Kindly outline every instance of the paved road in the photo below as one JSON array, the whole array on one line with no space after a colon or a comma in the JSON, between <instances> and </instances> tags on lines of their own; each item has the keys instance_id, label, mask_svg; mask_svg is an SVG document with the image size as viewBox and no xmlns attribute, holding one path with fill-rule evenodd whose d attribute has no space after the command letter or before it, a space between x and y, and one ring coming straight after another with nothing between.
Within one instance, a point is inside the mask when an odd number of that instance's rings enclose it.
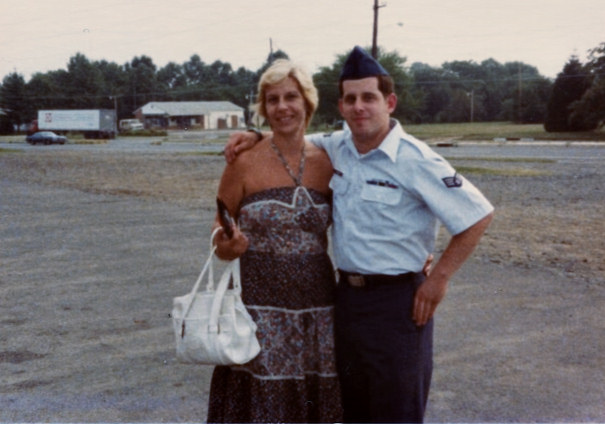
<instances>
[{"instance_id":1,"label":"paved road","mask_svg":"<svg viewBox=\"0 0 605 424\"><path fill-rule=\"evenodd\" d=\"M534 158L581 161L585 160L592 161L605 159L605 143L591 142L577 142L571 143L562 141L560 142L507 142L503 143L483 142L461 142L455 147L437 147L433 146L436 151L448 158L475 158L479 157ZM204 152L217 153L223 150L224 144L219 137L226 137L225 133L209 133L202 136L197 133L176 133L170 135L170 141L165 141L165 137L142 138L128 137L119 137L104 144L75 144L44 146L32 146L24 142L16 143L0 143L0 148L15 149L34 151L46 151L50 149L68 151L76 151L142 153L194 153Z\"/></svg>"},{"instance_id":2,"label":"paved road","mask_svg":"<svg viewBox=\"0 0 605 424\"><path fill-rule=\"evenodd\" d=\"M523 143L519 143L461 143L456 147L434 147L434 149L442 155L449 158L473 157L480 158L489 158L493 157L504 158L533 158L548 159L568 161L584 161L605 160L605 143L577 143L555 142L531 142Z\"/></svg>"},{"instance_id":3,"label":"paved road","mask_svg":"<svg viewBox=\"0 0 605 424\"><path fill-rule=\"evenodd\" d=\"M164 141L164 137L142 138L131 138L118 138L111 140L103 144L77 144L55 145L46 146L40 145L33 146L23 142L15 143L0 143L0 148L25 150L32 151L46 151L50 150L69 151L113 152L154 153L165 153L218 152L222 151L225 144L208 140L204 142L178 141Z\"/></svg>"}]
</instances>

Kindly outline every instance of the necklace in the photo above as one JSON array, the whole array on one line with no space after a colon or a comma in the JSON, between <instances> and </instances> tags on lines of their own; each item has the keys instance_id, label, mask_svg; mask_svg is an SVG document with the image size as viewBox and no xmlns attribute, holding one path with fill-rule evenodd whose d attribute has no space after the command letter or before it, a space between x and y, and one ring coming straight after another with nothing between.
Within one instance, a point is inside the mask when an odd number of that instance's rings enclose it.
<instances>
[{"instance_id":1,"label":"necklace","mask_svg":"<svg viewBox=\"0 0 605 424\"><path fill-rule=\"evenodd\" d=\"M270 139L270 144L272 148L276 153L289 175L297 186L301 186L305 160L305 151L304 149L305 145L303 140L301 153L301 157L299 165L298 176L294 174L285 158L281 152L275 144L273 138Z\"/></svg>"}]
</instances>

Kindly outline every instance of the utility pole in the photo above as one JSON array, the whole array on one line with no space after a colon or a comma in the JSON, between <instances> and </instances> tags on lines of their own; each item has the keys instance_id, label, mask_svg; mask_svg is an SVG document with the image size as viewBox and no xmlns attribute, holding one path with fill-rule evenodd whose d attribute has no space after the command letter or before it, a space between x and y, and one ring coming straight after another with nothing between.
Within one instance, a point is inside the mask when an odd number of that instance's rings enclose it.
<instances>
[{"instance_id":1,"label":"utility pole","mask_svg":"<svg viewBox=\"0 0 605 424\"><path fill-rule=\"evenodd\" d=\"M269 62L270 64L273 60L273 49L272 38L269 39L270 47L270 51Z\"/></svg>"},{"instance_id":2,"label":"utility pole","mask_svg":"<svg viewBox=\"0 0 605 424\"><path fill-rule=\"evenodd\" d=\"M474 87L469 94L470 98L470 123L473 123L474 119Z\"/></svg>"},{"instance_id":3,"label":"utility pole","mask_svg":"<svg viewBox=\"0 0 605 424\"><path fill-rule=\"evenodd\" d=\"M517 115L517 119L518 123L522 123L522 71L521 62L518 62L518 100Z\"/></svg>"},{"instance_id":4,"label":"utility pole","mask_svg":"<svg viewBox=\"0 0 605 424\"><path fill-rule=\"evenodd\" d=\"M378 0L374 0L374 7L373 5L374 13L373 35L372 53L372 57L376 59L377 57L377 43L378 21L378 9L385 6L386 5L378 5Z\"/></svg>"},{"instance_id":5,"label":"utility pole","mask_svg":"<svg viewBox=\"0 0 605 424\"><path fill-rule=\"evenodd\" d=\"M112 95L108 97L110 98L108 99L113 100L114 106L114 132L117 133L119 128L118 127L118 121L119 123L118 115L118 108L117 104L118 96L116 95Z\"/></svg>"}]
</instances>

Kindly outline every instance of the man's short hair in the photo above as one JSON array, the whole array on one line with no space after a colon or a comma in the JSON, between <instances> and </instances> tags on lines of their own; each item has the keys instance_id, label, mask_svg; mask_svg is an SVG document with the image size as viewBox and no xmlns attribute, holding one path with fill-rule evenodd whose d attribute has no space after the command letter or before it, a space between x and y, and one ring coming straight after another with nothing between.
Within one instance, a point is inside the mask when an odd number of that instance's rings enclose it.
<instances>
[{"instance_id":1,"label":"man's short hair","mask_svg":"<svg viewBox=\"0 0 605 424\"><path fill-rule=\"evenodd\" d=\"M392 77L388 75L376 75L375 77L378 81L378 88L385 98L390 94L394 93L394 81ZM342 79L339 83L339 93L341 99L344 93L343 92L343 83Z\"/></svg>"}]
</instances>

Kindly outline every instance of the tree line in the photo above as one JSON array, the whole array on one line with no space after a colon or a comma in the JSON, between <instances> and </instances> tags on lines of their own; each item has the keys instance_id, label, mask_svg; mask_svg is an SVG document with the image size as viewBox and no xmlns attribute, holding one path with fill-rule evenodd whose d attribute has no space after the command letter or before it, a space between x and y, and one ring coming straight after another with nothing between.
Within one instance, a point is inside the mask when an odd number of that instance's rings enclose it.
<instances>
[{"instance_id":1,"label":"tree line","mask_svg":"<svg viewBox=\"0 0 605 424\"><path fill-rule=\"evenodd\" d=\"M538 73L537 68L521 62L499 63L492 58L478 63L471 61L454 61L435 67L419 62L407 67L406 58L395 52L378 49L378 59L394 78L399 101L394 116L405 123L433 123L511 121L519 123L544 123L547 131L585 131L600 127L605 117L605 42L590 52L589 61L584 65L573 55L554 82ZM151 101L198 101L227 100L246 109L255 100L256 88L260 75L276 58L289 58L285 52L278 51L269 55L261 68L255 71L241 67L234 70L230 64L218 60L207 64L196 54L182 64L171 62L159 69L148 56L135 57L129 62L121 65L103 60L94 62L79 53L69 59L66 69L34 74L28 82L17 72L7 75L0 86L0 132L8 133L35 118L39 109L116 109L119 119L130 118L136 109ZM320 103L312 124L317 126L335 124L341 120L338 110L338 76L348 53L343 53L329 66L322 67L312 76L320 94Z\"/></svg>"}]
</instances>

